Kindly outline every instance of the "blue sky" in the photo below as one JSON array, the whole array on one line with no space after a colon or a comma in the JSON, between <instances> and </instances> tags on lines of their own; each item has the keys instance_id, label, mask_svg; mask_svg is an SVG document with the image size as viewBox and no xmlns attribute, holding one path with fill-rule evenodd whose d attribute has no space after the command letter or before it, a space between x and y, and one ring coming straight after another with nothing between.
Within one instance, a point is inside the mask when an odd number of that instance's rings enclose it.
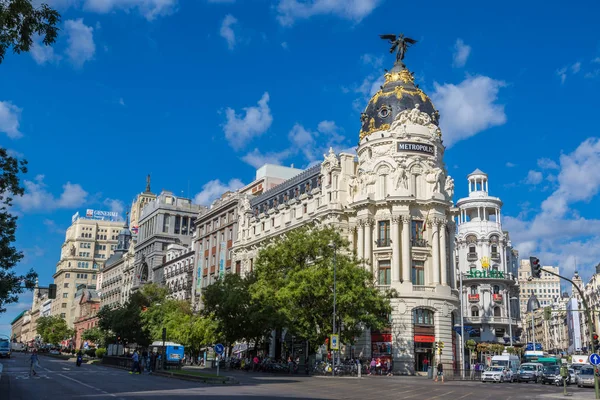
<instances>
[{"instance_id":1,"label":"blue sky","mask_svg":"<svg viewBox=\"0 0 600 400\"><path fill-rule=\"evenodd\" d=\"M252 181L256 168L266 161L303 167L319 159L330 145L339 150L357 145L360 111L381 83L383 68L392 68L393 58L378 34L403 32L419 41L404 60L441 113L448 171L456 179L456 200L467 193L466 175L477 167L490 174L490 192L504 200L504 223L523 258L535 253L547 265L558 265L572 275L575 263L586 279L600 259L600 212L598 206L600 146L597 122L600 82L600 32L597 27L598 3L590 1L568 3L503 2L496 5L479 2L399 2L380 0L48 0L63 14L59 39L51 49L36 45L30 54L8 55L0 67L0 145L29 160L25 197L16 201L15 210L20 215L17 241L26 255L18 270L36 269L43 285L50 283L72 213L90 208L115 210L124 213L134 196L144 189L146 174L151 173L153 191L168 189L206 204L227 189ZM9 333L12 318L31 303L29 294L0 317L0 333Z\"/></svg>"}]
</instances>

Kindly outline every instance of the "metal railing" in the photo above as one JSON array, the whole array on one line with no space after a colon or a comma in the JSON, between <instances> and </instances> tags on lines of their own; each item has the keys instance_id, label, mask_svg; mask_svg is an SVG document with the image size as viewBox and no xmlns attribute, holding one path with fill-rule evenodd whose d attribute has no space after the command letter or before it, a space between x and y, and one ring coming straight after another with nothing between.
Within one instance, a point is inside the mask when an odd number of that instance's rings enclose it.
<instances>
[{"instance_id":1,"label":"metal railing","mask_svg":"<svg viewBox=\"0 0 600 400\"><path fill-rule=\"evenodd\" d=\"M420 291L435 292L435 287L433 286L415 285L413 285L413 291Z\"/></svg>"},{"instance_id":2,"label":"metal railing","mask_svg":"<svg viewBox=\"0 0 600 400\"><path fill-rule=\"evenodd\" d=\"M470 261L477 261L478 257L476 252L474 253L469 252L468 254L467 252L467 260Z\"/></svg>"},{"instance_id":3,"label":"metal railing","mask_svg":"<svg viewBox=\"0 0 600 400\"><path fill-rule=\"evenodd\" d=\"M413 238L411 241L412 246L415 247L427 247L428 245L428 244L427 240L420 238Z\"/></svg>"},{"instance_id":4,"label":"metal railing","mask_svg":"<svg viewBox=\"0 0 600 400\"><path fill-rule=\"evenodd\" d=\"M390 238L379 238L381 239L377 239L376 242L377 247L389 247L391 243L391 242Z\"/></svg>"}]
</instances>

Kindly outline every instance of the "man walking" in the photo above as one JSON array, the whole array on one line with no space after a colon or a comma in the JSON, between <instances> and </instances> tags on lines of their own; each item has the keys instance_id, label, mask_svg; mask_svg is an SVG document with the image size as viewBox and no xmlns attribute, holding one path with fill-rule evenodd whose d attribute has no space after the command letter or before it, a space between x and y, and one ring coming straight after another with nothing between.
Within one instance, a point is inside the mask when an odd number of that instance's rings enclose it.
<instances>
[{"instance_id":1,"label":"man walking","mask_svg":"<svg viewBox=\"0 0 600 400\"><path fill-rule=\"evenodd\" d=\"M38 356L37 351L36 349L33 349L33 351L30 357L30 377L33 373L34 376L38 374L37 373L35 370L36 365L39 369L39 360Z\"/></svg>"},{"instance_id":2,"label":"man walking","mask_svg":"<svg viewBox=\"0 0 600 400\"><path fill-rule=\"evenodd\" d=\"M437 365L437 375L434 381L436 382L438 381L438 377L441 377L441 380L443 384L444 382L443 365L441 361L439 361Z\"/></svg>"},{"instance_id":3,"label":"man walking","mask_svg":"<svg viewBox=\"0 0 600 400\"><path fill-rule=\"evenodd\" d=\"M140 373L139 360L139 355L137 351L138 350L135 350L132 357L132 370L128 373L132 374L135 373L135 374L139 374Z\"/></svg>"}]
</instances>

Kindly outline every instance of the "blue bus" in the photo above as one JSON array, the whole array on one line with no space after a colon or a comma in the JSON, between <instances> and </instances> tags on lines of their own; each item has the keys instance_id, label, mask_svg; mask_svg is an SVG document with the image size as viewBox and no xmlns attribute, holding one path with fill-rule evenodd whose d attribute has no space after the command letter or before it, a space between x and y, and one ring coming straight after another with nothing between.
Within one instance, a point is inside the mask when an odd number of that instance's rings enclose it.
<instances>
[{"instance_id":1,"label":"blue bus","mask_svg":"<svg viewBox=\"0 0 600 400\"><path fill-rule=\"evenodd\" d=\"M4 339L0 339L0 357L5 357L10 358L11 354L10 347L10 343L8 340Z\"/></svg>"},{"instance_id":2,"label":"blue bus","mask_svg":"<svg viewBox=\"0 0 600 400\"><path fill-rule=\"evenodd\" d=\"M166 360L167 364L181 364L183 360L184 356L184 346L180 344L172 342L165 342L164 350L166 351ZM151 346L151 351L157 354L162 356L163 352L163 341L154 341Z\"/></svg>"}]
</instances>

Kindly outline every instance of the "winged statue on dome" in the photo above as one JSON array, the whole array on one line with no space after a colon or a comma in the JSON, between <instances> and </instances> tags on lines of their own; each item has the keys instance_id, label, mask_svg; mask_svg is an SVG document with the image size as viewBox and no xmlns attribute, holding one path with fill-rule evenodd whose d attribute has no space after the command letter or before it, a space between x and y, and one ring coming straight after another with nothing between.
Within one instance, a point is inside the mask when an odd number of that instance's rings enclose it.
<instances>
[{"instance_id":1,"label":"winged statue on dome","mask_svg":"<svg viewBox=\"0 0 600 400\"><path fill-rule=\"evenodd\" d=\"M418 42L411 38L405 37L402 33L398 35L392 34L387 34L379 35L381 39L388 40L391 45L390 54L397 50L396 58L396 62L402 63L408 47Z\"/></svg>"}]
</instances>

